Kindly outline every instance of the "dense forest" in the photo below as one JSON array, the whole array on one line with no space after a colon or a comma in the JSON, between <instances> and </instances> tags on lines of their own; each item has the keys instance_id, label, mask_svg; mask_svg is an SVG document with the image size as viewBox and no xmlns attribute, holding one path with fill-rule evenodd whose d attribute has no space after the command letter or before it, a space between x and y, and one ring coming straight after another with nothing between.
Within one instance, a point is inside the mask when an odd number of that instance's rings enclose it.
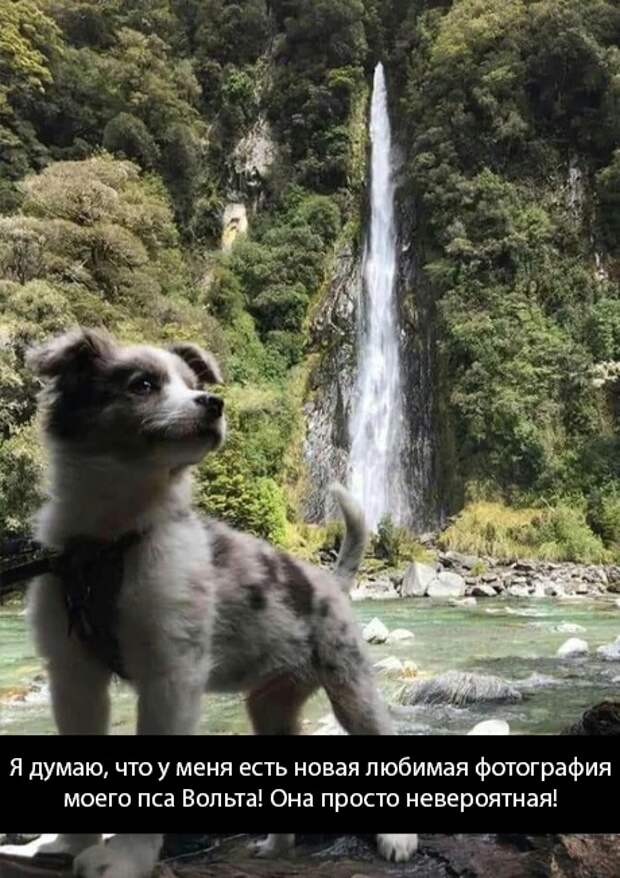
<instances>
[{"instance_id":1,"label":"dense forest","mask_svg":"<svg viewBox=\"0 0 620 878\"><path fill-rule=\"evenodd\" d=\"M230 428L227 447L199 467L195 498L209 513L308 554L327 536L301 521L307 478L304 459L305 402L317 389L316 373L327 343L316 317L331 285L338 253L362 250L367 196L367 103L373 67L380 58L386 66L399 155L399 201L419 264L417 275L432 314L435 451L442 514L460 512L461 545L497 546L503 521L508 544L556 557L608 560L620 552L620 405L620 8L611 0L100 0L6 0L0 10L0 531L24 531L42 490L43 459L34 422L36 383L23 364L29 344L76 323L105 326L124 340L196 339L216 353L224 367ZM403 291L403 306L415 313L418 288Z\"/></svg>"}]
</instances>

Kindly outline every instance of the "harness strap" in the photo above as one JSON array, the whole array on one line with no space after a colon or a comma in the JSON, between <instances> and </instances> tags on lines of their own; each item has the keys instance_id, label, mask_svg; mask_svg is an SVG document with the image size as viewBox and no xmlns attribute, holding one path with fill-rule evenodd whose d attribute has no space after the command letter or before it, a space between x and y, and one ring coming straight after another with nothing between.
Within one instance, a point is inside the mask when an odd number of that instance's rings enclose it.
<instances>
[{"instance_id":1,"label":"harness strap","mask_svg":"<svg viewBox=\"0 0 620 878\"><path fill-rule=\"evenodd\" d=\"M117 631L118 600L123 579L125 552L142 538L142 533L130 532L113 541L105 541L84 537L75 537L68 541L62 553L45 549L33 541L25 541L28 549L22 549L22 554L43 550L45 554L41 557L20 563L2 571L0 575L0 597L15 589L15 584L48 573L60 579L68 618L68 636L75 632L86 648L114 673L126 679L127 675L123 666Z\"/></svg>"}]
</instances>

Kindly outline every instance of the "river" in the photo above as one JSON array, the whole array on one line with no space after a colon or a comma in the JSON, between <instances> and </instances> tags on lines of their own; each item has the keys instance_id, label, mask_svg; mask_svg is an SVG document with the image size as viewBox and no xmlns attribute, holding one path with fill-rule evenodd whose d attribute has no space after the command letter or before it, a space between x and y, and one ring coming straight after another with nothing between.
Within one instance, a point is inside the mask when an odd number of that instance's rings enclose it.
<instances>
[{"instance_id":1,"label":"river","mask_svg":"<svg viewBox=\"0 0 620 878\"><path fill-rule=\"evenodd\" d=\"M479 600L475 608L457 608L423 599L355 602L354 609L362 625L376 615L390 628L408 628L415 633L414 641L368 647L374 662L388 655L414 660L423 675L454 669L496 674L517 683L527 697L518 704L475 705L465 708L430 706L395 709L399 732L407 734L457 734L466 732L482 719L501 718L508 721L513 733L554 734L578 719L585 709L603 699L616 697L620 686L620 662L605 662L595 653L596 646L613 641L620 632L620 609L612 599L581 600L501 599ZM54 731L40 662L34 654L23 613L18 608L0 607L0 734L50 734ZM208 734L239 734L250 732L240 695L211 695L205 698L201 730ZM114 684L113 707L113 733L132 733L135 717L135 698L127 685ZM585 658L561 660L554 657L559 646L571 635L587 640L591 654ZM314 730L330 710L322 693L311 699L304 712L307 732ZM555 631L561 622L582 625L586 631L575 635ZM380 683L390 701L401 681L381 679Z\"/></svg>"}]
</instances>

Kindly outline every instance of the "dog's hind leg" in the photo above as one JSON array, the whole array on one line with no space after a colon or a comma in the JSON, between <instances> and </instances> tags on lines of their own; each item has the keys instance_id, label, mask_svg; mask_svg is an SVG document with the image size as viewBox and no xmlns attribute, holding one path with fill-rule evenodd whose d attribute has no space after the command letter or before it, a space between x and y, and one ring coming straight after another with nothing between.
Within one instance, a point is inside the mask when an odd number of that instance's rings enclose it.
<instances>
[{"instance_id":1,"label":"dog's hind leg","mask_svg":"<svg viewBox=\"0 0 620 878\"><path fill-rule=\"evenodd\" d=\"M388 735L394 732L387 708L378 692L371 672L365 663L356 672L353 678L348 679L332 674L327 674L322 681L338 720L351 735ZM417 850L418 838L416 834L377 834L377 850L385 860L397 862L407 862Z\"/></svg>"},{"instance_id":2,"label":"dog's hind leg","mask_svg":"<svg viewBox=\"0 0 620 878\"><path fill-rule=\"evenodd\" d=\"M303 705L317 687L316 683L303 682L289 676L283 676L275 679L250 693L247 699L246 704L255 735L296 735L300 733L300 712Z\"/></svg>"},{"instance_id":3,"label":"dog's hind leg","mask_svg":"<svg viewBox=\"0 0 620 878\"><path fill-rule=\"evenodd\" d=\"M247 707L255 734L266 735L296 735L300 733L300 712L303 705L316 688L316 684L300 681L288 676L276 679L249 694L247 701ZM295 834L276 833L268 835L266 839L252 843L251 850L256 856L264 858L275 858L288 855L294 848Z\"/></svg>"},{"instance_id":4,"label":"dog's hind leg","mask_svg":"<svg viewBox=\"0 0 620 878\"><path fill-rule=\"evenodd\" d=\"M393 726L386 706L377 689L374 678L369 668L364 663L351 675L346 676L341 672L324 672L320 677L338 721L350 735L386 735L393 734Z\"/></svg>"}]
</instances>

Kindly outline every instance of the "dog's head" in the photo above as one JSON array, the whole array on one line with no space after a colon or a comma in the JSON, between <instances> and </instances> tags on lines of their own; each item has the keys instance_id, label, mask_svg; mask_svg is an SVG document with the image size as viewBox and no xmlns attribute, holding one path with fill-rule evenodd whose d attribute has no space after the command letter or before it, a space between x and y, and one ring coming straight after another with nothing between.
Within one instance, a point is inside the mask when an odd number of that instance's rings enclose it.
<instances>
[{"instance_id":1,"label":"dog's head","mask_svg":"<svg viewBox=\"0 0 620 878\"><path fill-rule=\"evenodd\" d=\"M147 346L121 346L102 331L80 329L52 340L29 352L28 363L44 382L41 402L45 435L55 446L70 448L83 453L111 455L123 459L139 458L173 466L189 465L198 462L206 452L216 449L224 440L225 428L222 399L205 390L205 385L221 384L222 380L218 365L211 354L190 343L181 343L166 349Z\"/></svg>"}]
</instances>

